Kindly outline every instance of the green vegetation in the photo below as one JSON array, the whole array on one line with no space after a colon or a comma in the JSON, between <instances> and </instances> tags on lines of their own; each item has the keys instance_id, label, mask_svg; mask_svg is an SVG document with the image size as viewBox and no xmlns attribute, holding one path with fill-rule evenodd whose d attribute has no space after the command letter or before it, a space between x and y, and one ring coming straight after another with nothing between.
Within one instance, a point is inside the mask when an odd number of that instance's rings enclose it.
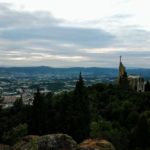
<instances>
[{"instance_id":1,"label":"green vegetation","mask_svg":"<svg viewBox=\"0 0 150 150\"><path fill-rule=\"evenodd\" d=\"M3 141L7 143L7 142L11 144L15 143L19 140L22 139L20 138L26 135L27 135L27 131L28 125L26 124L19 124L19 125L13 128L6 132L4 132L2 137Z\"/></svg>"},{"instance_id":2,"label":"green vegetation","mask_svg":"<svg viewBox=\"0 0 150 150\"><path fill-rule=\"evenodd\" d=\"M98 84L87 87L84 86L84 82L81 73L77 82L74 90L70 92L65 92L56 95L52 93L48 93L47 95L40 93L39 88L35 94L33 104L32 106L24 105L21 99L17 100L12 108L4 109L0 109L0 139L1 143L8 144L13 144L23 136L28 134L32 134L41 135L53 133L65 133L71 135L76 141L81 142L82 140L90 137L95 138L104 138L112 142L115 146L117 150L146 150L150 149L150 92L138 93L129 89L121 87L116 85L102 84Z\"/></svg>"}]
</instances>

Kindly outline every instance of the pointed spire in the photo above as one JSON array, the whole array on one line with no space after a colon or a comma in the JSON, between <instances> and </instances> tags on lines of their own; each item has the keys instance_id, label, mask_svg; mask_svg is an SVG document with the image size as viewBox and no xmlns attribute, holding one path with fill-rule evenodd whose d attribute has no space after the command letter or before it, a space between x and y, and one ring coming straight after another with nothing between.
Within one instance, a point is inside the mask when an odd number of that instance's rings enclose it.
<instances>
[{"instance_id":1,"label":"pointed spire","mask_svg":"<svg viewBox=\"0 0 150 150\"><path fill-rule=\"evenodd\" d=\"M121 62L122 56L120 56L120 64Z\"/></svg>"}]
</instances>

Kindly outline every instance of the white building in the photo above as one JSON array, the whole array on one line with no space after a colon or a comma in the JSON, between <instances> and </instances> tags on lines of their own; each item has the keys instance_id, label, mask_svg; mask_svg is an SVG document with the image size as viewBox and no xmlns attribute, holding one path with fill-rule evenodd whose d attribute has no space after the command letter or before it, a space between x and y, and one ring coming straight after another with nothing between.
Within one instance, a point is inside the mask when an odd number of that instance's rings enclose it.
<instances>
[{"instance_id":1,"label":"white building","mask_svg":"<svg viewBox=\"0 0 150 150\"><path fill-rule=\"evenodd\" d=\"M145 90L145 84L146 84L143 77L142 77L138 75L129 75L128 78L129 83L130 87L138 92L144 92Z\"/></svg>"}]
</instances>

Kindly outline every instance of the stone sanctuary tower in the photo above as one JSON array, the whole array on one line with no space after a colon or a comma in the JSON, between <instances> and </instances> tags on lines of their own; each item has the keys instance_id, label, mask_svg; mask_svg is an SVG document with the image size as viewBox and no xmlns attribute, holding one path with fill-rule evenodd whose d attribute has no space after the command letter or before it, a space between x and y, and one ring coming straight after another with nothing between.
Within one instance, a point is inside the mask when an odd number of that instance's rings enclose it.
<instances>
[{"instance_id":1,"label":"stone sanctuary tower","mask_svg":"<svg viewBox=\"0 0 150 150\"><path fill-rule=\"evenodd\" d=\"M119 70L118 82L119 86L124 87L128 87L128 78L125 66L123 64L121 59L123 58L120 56Z\"/></svg>"}]
</instances>

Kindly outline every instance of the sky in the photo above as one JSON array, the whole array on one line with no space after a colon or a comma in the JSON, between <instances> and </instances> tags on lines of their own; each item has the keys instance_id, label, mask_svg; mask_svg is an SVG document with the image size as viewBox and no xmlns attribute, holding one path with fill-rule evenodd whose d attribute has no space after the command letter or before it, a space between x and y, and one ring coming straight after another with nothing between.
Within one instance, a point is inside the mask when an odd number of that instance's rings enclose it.
<instances>
[{"instance_id":1,"label":"sky","mask_svg":"<svg viewBox=\"0 0 150 150\"><path fill-rule=\"evenodd\" d=\"M150 0L0 0L0 66L40 66L63 67L75 67L79 66L84 67L118 67L119 57L121 55L124 63L127 68L131 67L150 68L150 16L149 18L150 10L149 8Z\"/></svg>"}]
</instances>

